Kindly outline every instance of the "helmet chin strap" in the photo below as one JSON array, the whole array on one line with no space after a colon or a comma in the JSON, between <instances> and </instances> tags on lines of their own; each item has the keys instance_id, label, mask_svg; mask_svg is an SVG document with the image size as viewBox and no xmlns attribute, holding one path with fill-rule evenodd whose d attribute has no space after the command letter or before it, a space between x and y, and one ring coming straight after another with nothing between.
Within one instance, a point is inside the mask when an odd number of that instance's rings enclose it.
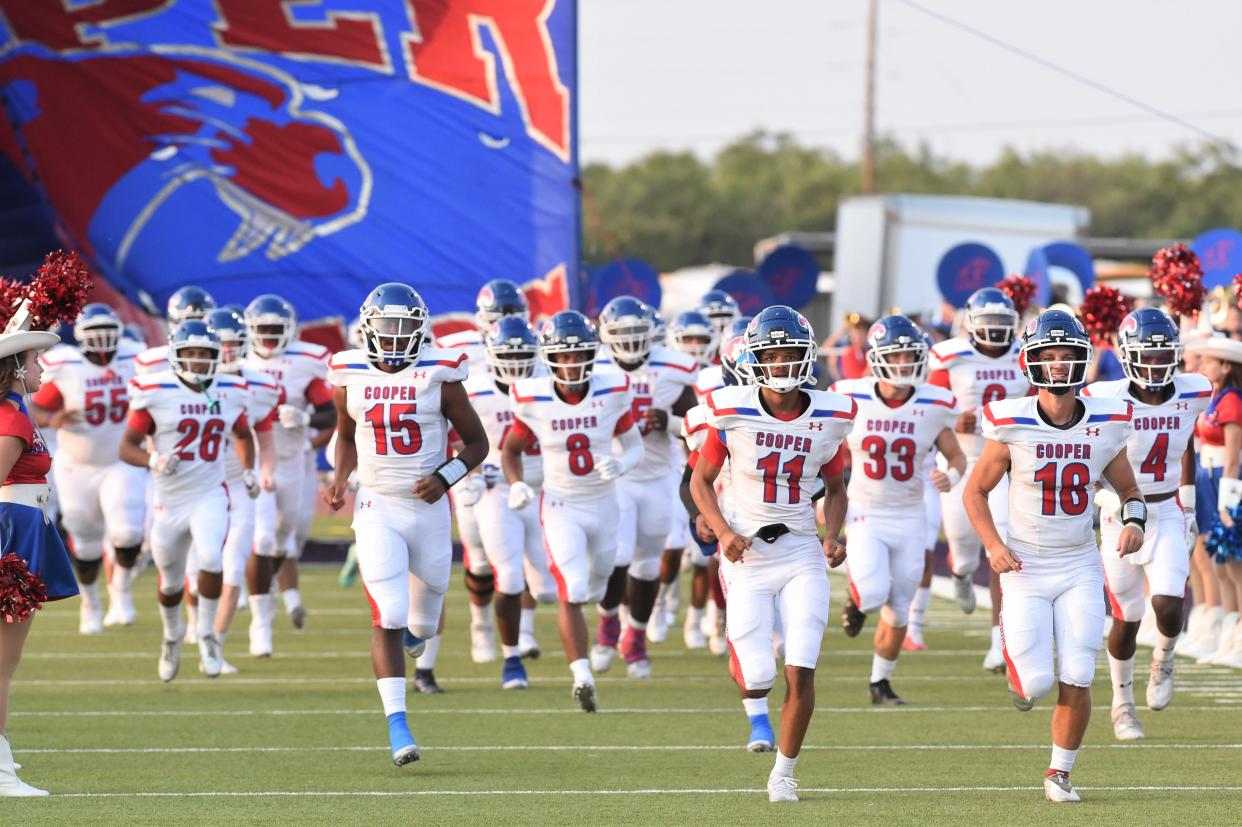
<instances>
[{"instance_id":1,"label":"helmet chin strap","mask_svg":"<svg viewBox=\"0 0 1242 827\"><path fill-rule=\"evenodd\" d=\"M1061 386L1057 387L1046 387L1052 394L1059 396L1063 396L1069 393L1075 389L1074 387L1066 386Z\"/></svg>"}]
</instances>

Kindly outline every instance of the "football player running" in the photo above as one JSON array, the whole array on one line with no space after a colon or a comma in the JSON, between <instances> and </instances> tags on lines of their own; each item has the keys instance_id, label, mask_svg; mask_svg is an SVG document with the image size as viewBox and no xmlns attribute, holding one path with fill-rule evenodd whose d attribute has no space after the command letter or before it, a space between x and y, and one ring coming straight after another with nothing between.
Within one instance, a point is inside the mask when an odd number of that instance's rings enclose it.
<instances>
[{"instance_id":1,"label":"football player running","mask_svg":"<svg viewBox=\"0 0 1242 827\"><path fill-rule=\"evenodd\" d=\"M121 340L122 323L113 310L104 304L87 304L73 326L77 347L63 345L42 354L43 384L32 398L32 416L40 426L56 429L58 442L52 469L64 527L72 541L74 570L82 597L79 632L97 635L105 625L132 625L136 619L131 590L132 571L141 552L146 513L146 473L118 460L118 451L129 408L128 383L135 371L136 345ZM111 551L113 566L109 586L109 605L106 617L100 599L98 578L106 545Z\"/></svg>"},{"instance_id":2,"label":"football player running","mask_svg":"<svg viewBox=\"0 0 1242 827\"><path fill-rule=\"evenodd\" d=\"M185 321L203 320L217 305L213 297L202 288L194 285L188 285L180 288L171 295L166 305L166 320L169 332ZM141 350L135 357L135 372L140 375L169 369L168 355L169 345L160 345Z\"/></svg>"},{"instance_id":3,"label":"football player running","mask_svg":"<svg viewBox=\"0 0 1242 827\"><path fill-rule=\"evenodd\" d=\"M372 609L372 663L388 726L392 760L398 767L418 760L421 755L407 723L403 633L412 636L411 649L437 634L452 563L451 513L445 493L483 460L488 451L487 437L462 384L467 375L466 355L431 347L428 310L415 289L394 281L374 288L362 305L361 316L366 348L334 354L329 365L337 416L334 476L323 497L335 511L343 507L351 473L357 468L358 501L353 520L359 568ZM453 458L445 461L450 426L459 435L463 449Z\"/></svg>"},{"instance_id":4,"label":"football player running","mask_svg":"<svg viewBox=\"0 0 1242 827\"><path fill-rule=\"evenodd\" d=\"M724 291L713 289L703 295L696 309L701 314L708 318L716 329L718 341L722 343L729 338L728 333L731 324L742 316L739 304L731 295Z\"/></svg>"},{"instance_id":5,"label":"football player running","mask_svg":"<svg viewBox=\"0 0 1242 827\"><path fill-rule=\"evenodd\" d=\"M306 615L298 587L296 558L310 529L306 494L317 486L314 453L310 448L309 430L325 431L334 427L336 419L331 388L325 383L329 353L324 347L297 339L297 317L292 305L275 294L264 294L254 299L244 310L250 350L243 367L266 374L283 389L285 398L279 406L273 428L277 457L272 490L263 492L256 505L254 576L250 578L250 653L258 658L272 655L272 624L276 611L275 597L271 592L272 580L278 576L286 609L295 628L303 628Z\"/></svg>"},{"instance_id":6,"label":"football player running","mask_svg":"<svg viewBox=\"0 0 1242 827\"><path fill-rule=\"evenodd\" d=\"M1050 310L1029 321L1021 340L1022 369L1038 396L992 401L983 407L985 447L964 489L965 505L1003 590L1002 641L1013 702L1023 712L1058 685L1058 699L1052 715L1052 757L1044 781L1045 798L1056 803L1081 800L1069 779L1091 712L1090 688L1103 635L1105 612L1101 555L1118 557L1137 552L1143 544L1148 512L1125 451L1133 416L1132 403L1115 397L1076 397L1092 358L1092 343L1078 320L1067 311ZM1091 494L1100 481L1107 482L1120 498L1122 526L1112 546L1096 547ZM1008 473L1008 537L1002 537L993 518L989 497Z\"/></svg>"},{"instance_id":7,"label":"football player running","mask_svg":"<svg viewBox=\"0 0 1242 827\"><path fill-rule=\"evenodd\" d=\"M747 341L755 387L729 387L708 394L711 427L690 481L694 500L719 541L721 568L729 605L727 629L732 652L731 671L748 698L765 698L777 680L773 640L773 615L778 609L784 626L786 695L778 751L768 783L769 801L798 801L793 771L815 704L814 674L828 614L829 589L826 566L838 566L845 560L845 549L837 541L846 513L840 446L854 422L856 406L852 399L836 393L802 389L813 375L817 343L807 320L787 306L772 306L759 313L748 326ZM813 501L818 476L826 486L825 540L819 539ZM723 512L713 485L727 456L729 463L728 501Z\"/></svg>"},{"instance_id":8,"label":"football player running","mask_svg":"<svg viewBox=\"0 0 1242 827\"><path fill-rule=\"evenodd\" d=\"M229 499L223 450L227 450L227 431L232 433L243 469L253 478L255 447L246 415L247 389L243 379L217 373L220 357L220 339L201 321L186 321L173 330L168 347L169 370L136 377L129 384L130 415L118 452L121 460L133 466L150 469L154 477L153 520L150 539L152 556L159 572L159 598L164 634L157 672L166 683L177 676L184 630L180 607L185 587L187 558L192 548L198 563L197 637L200 653L200 671L209 677L219 676L224 661L214 627L222 585L222 554L229 523ZM149 436L154 452L143 447Z\"/></svg>"},{"instance_id":9,"label":"football player running","mask_svg":"<svg viewBox=\"0 0 1242 827\"><path fill-rule=\"evenodd\" d=\"M575 311L560 311L545 322L539 333L539 355L549 375L520 380L509 387L516 419L502 449L502 467L509 486L509 508L519 511L531 506L537 492L525 479L524 453L537 441L543 454L543 488L537 505L558 594L558 629L573 678L572 698L585 712L597 711L597 692L588 654L588 636L582 606L602 601L617 557L617 532L607 515L617 514L616 480L642 461L644 446L632 416L633 396L627 375L613 371L593 371L600 341L588 318ZM620 455L612 452L614 441L621 449Z\"/></svg>"},{"instance_id":10,"label":"football player running","mask_svg":"<svg viewBox=\"0 0 1242 827\"><path fill-rule=\"evenodd\" d=\"M1116 739L1137 740L1146 736L1134 709L1133 678L1137 635L1147 602L1143 589L1146 581L1156 619L1157 635L1146 694L1147 706L1158 711L1170 704L1173 695L1174 649L1182 628L1185 585L1189 576L1190 547L1194 544L1195 471L1193 437L1195 420L1211 401L1211 383L1201 374L1175 374L1183 354L1177 326L1164 312L1156 308L1141 308L1126 316L1119 327L1117 347L1126 379L1093 383L1084 390L1085 396L1122 398L1134 407L1133 427L1127 439L1127 454L1152 515L1142 549L1123 559L1106 551L1115 546L1123 525L1120 502L1112 491L1102 488L1095 500L1101 507L1101 538L1105 576L1113 619L1108 642L1108 656L1113 686L1112 721Z\"/></svg>"},{"instance_id":11,"label":"football player running","mask_svg":"<svg viewBox=\"0 0 1242 827\"><path fill-rule=\"evenodd\" d=\"M868 614L880 609L870 680L871 702L878 705L904 705L889 683L906 635L909 606L924 572L925 522L923 469L925 457L938 450L947 462L947 471L933 470L930 477L942 493L956 485L965 471L966 461L952 429L960 413L951 392L925 383L928 353L925 335L907 316L891 315L877 320L868 331L866 357L872 376L835 382L832 389L854 398L859 410L847 444L855 461L848 488L850 508L845 524L850 555L847 564L849 591L842 620L847 636L857 636Z\"/></svg>"},{"instance_id":12,"label":"football player running","mask_svg":"<svg viewBox=\"0 0 1242 827\"><path fill-rule=\"evenodd\" d=\"M643 459L617 482L618 522L618 547L615 565L604 600L597 606L600 616L596 643L590 655L594 672L606 672L614 661L621 630L619 610L623 594L628 596L629 623L619 647L630 678L646 679L652 677L646 642L646 631L659 587L660 562L673 520L674 489L672 475L677 461L669 426L673 417L680 418L698 402L692 386L699 367L695 358L652 342L655 327L652 309L633 297L624 296L611 299L599 315L599 337L609 350L613 365L628 377L633 399L633 419L644 441Z\"/></svg>"},{"instance_id":13,"label":"football player running","mask_svg":"<svg viewBox=\"0 0 1242 827\"><path fill-rule=\"evenodd\" d=\"M1018 349L1014 341L1019 319L1011 298L998 288L983 288L971 295L966 302L964 325L967 335L938 343L932 349L930 383L949 389L958 401L961 411L954 429L967 460L967 477L982 452L984 439L980 436L981 408L989 402L1026 396L1031 390L1018 363ZM941 496L942 518L949 549L948 561L954 581L958 603L964 613L972 613L977 605L972 581L980 560L981 541L962 504L964 477L954 488ZM983 663L984 669L996 672L1005 671L999 632L1000 593L998 577L993 571L990 575L992 611L991 645ZM992 496L993 520L1003 537L1006 524L1006 479L1001 479Z\"/></svg>"}]
</instances>

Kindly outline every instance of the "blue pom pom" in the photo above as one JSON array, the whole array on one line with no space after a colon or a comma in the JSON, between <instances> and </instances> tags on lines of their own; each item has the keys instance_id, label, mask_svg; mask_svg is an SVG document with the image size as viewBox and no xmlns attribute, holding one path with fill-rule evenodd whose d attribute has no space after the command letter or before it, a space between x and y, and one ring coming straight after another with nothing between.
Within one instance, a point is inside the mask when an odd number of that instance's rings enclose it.
<instances>
[{"instance_id":1,"label":"blue pom pom","mask_svg":"<svg viewBox=\"0 0 1242 827\"><path fill-rule=\"evenodd\" d=\"M1242 504L1238 505L1229 512L1233 522L1233 526L1227 526L1219 522L1213 526L1206 539L1206 549L1216 563L1224 563L1237 560L1242 560Z\"/></svg>"}]
</instances>

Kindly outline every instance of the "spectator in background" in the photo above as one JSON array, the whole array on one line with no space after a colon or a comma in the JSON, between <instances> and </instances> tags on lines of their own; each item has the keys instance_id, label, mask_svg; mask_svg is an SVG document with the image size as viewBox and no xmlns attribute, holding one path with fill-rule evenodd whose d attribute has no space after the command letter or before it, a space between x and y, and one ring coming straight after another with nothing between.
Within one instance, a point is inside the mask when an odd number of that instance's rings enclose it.
<instances>
[{"instance_id":1,"label":"spectator in background","mask_svg":"<svg viewBox=\"0 0 1242 827\"><path fill-rule=\"evenodd\" d=\"M828 372L829 384L838 380L860 378L868 373L865 353L866 347L866 336L871 324L870 320L855 312L846 313L845 324L832 333L821 345L821 351L824 355Z\"/></svg>"},{"instance_id":2,"label":"spectator in background","mask_svg":"<svg viewBox=\"0 0 1242 827\"><path fill-rule=\"evenodd\" d=\"M1111 381L1125 378L1125 374L1115 350L1115 336L1111 334L1106 337L1094 340L1094 351L1092 361L1087 370L1087 382L1104 381Z\"/></svg>"}]
</instances>

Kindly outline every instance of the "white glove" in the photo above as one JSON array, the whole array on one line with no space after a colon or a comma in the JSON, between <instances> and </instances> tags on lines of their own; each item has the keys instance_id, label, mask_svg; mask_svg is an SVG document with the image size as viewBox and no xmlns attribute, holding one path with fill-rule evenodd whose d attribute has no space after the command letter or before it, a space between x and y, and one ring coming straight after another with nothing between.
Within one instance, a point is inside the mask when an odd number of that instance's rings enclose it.
<instances>
[{"instance_id":1,"label":"white glove","mask_svg":"<svg viewBox=\"0 0 1242 827\"><path fill-rule=\"evenodd\" d=\"M242 473L242 481L248 495L252 499L256 499L259 495L261 490L257 476L252 469L244 469Z\"/></svg>"},{"instance_id":2,"label":"white glove","mask_svg":"<svg viewBox=\"0 0 1242 827\"><path fill-rule=\"evenodd\" d=\"M1106 517L1110 516L1114 518L1119 517L1122 506L1120 499L1116 493L1110 488L1101 487L1095 492L1094 499L1095 505L1101 509L1102 516Z\"/></svg>"},{"instance_id":3,"label":"white glove","mask_svg":"<svg viewBox=\"0 0 1242 827\"><path fill-rule=\"evenodd\" d=\"M1194 484L1179 486L1178 495L1178 500L1183 508L1187 543L1188 547L1191 551L1195 548L1199 532L1196 509L1196 488Z\"/></svg>"},{"instance_id":4,"label":"white glove","mask_svg":"<svg viewBox=\"0 0 1242 827\"><path fill-rule=\"evenodd\" d=\"M1242 479L1222 478L1220 481L1217 507L1223 523L1227 526L1233 526L1233 521L1229 512L1242 502Z\"/></svg>"},{"instance_id":5,"label":"white glove","mask_svg":"<svg viewBox=\"0 0 1242 827\"><path fill-rule=\"evenodd\" d=\"M519 481L512 484L510 488L508 504L509 509L513 511L520 511L527 507L535 498L535 493L534 489L523 481Z\"/></svg>"},{"instance_id":6,"label":"white glove","mask_svg":"<svg viewBox=\"0 0 1242 827\"><path fill-rule=\"evenodd\" d=\"M469 476L452 489L455 503L463 507L471 507L479 501L488 487L481 474L474 474Z\"/></svg>"},{"instance_id":7,"label":"white glove","mask_svg":"<svg viewBox=\"0 0 1242 827\"><path fill-rule=\"evenodd\" d=\"M175 474L181 460L179 455L175 453L152 453L149 458L148 467L156 476L171 476Z\"/></svg>"},{"instance_id":8,"label":"white glove","mask_svg":"<svg viewBox=\"0 0 1242 827\"><path fill-rule=\"evenodd\" d=\"M278 406L277 412L279 420L282 426L288 429L298 429L306 427L309 423L311 418L311 414L293 405L287 404Z\"/></svg>"},{"instance_id":9,"label":"white glove","mask_svg":"<svg viewBox=\"0 0 1242 827\"><path fill-rule=\"evenodd\" d=\"M605 481L611 481L616 479L622 475L621 463L615 456L607 454L602 454L594 456L594 467L599 473L601 479Z\"/></svg>"}]
</instances>

